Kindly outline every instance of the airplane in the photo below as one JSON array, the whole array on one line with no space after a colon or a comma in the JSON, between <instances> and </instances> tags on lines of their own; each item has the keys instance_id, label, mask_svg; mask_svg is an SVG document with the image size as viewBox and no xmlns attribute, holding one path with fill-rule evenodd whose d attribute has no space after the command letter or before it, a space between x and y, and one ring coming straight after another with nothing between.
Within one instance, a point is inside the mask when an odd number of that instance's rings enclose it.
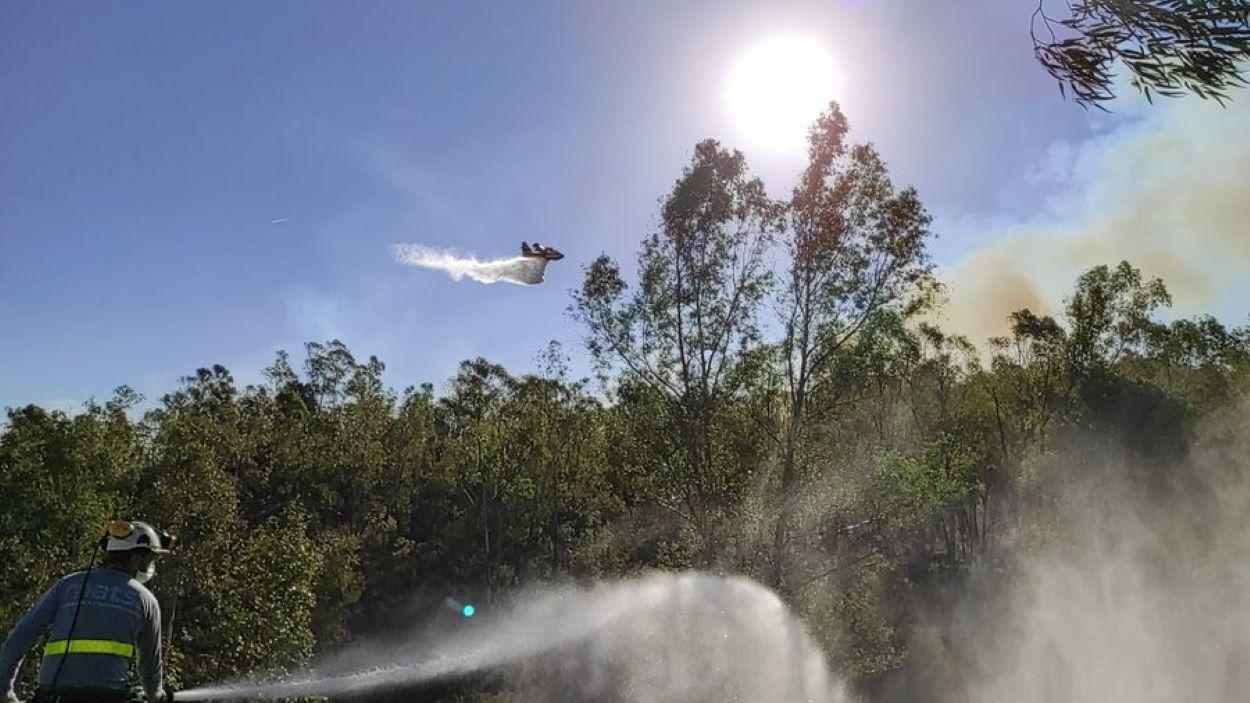
<instances>
[{"instance_id":1,"label":"airplane","mask_svg":"<svg viewBox=\"0 0 1250 703\"><path fill-rule=\"evenodd\" d=\"M531 258L540 258L549 261L557 261L565 257L563 254L551 247L544 247L536 242L531 245L522 240L521 247L521 256Z\"/></svg>"}]
</instances>

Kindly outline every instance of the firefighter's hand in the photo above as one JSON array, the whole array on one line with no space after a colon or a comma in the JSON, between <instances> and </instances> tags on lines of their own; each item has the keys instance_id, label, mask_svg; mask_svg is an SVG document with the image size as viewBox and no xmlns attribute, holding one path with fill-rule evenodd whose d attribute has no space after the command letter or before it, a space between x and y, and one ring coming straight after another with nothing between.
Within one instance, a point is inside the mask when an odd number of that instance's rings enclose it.
<instances>
[{"instance_id":1,"label":"firefighter's hand","mask_svg":"<svg viewBox=\"0 0 1250 703\"><path fill-rule=\"evenodd\" d=\"M150 695L145 687L136 685L131 688L127 699L128 703L159 703L165 700L164 690L157 688L155 693Z\"/></svg>"}]
</instances>

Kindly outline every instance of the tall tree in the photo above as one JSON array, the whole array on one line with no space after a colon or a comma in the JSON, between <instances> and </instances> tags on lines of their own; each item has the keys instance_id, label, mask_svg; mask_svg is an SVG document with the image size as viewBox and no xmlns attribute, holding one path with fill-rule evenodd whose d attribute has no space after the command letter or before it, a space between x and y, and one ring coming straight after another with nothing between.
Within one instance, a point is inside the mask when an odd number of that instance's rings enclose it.
<instances>
[{"instance_id":1,"label":"tall tree","mask_svg":"<svg viewBox=\"0 0 1250 703\"><path fill-rule=\"evenodd\" d=\"M933 286L926 248L930 219L913 188L895 189L880 156L871 145L846 146L847 121L835 102L810 129L809 162L789 202L789 224L784 237L787 269L775 304L784 327L778 348L783 376L784 408L774 414L781 420L777 438L781 454L779 518L774 531L774 584L786 588L788 532L801 471L799 454L807 422L826 417L853 385L840 370L861 334L874 325L883 329L918 312L928 303ZM867 345L858 351L871 351L874 347Z\"/></svg>"},{"instance_id":2,"label":"tall tree","mask_svg":"<svg viewBox=\"0 0 1250 703\"><path fill-rule=\"evenodd\" d=\"M581 291L574 294L573 314L586 325L588 348L602 369L618 367L624 371L623 383L639 387L637 396L655 398L664 421L662 429L639 427L656 434L647 438L651 466L664 477L653 497L668 509L689 521L701 538L707 555L714 541L716 515L735 501L748 469L733 457L716 425L744 383L743 353L757 344L759 336L754 317L771 278L762 258L777 226L779 210L766 196L762 182L749 176L744 156L709 139L697 145L692 161L662 204L660 229L645 239L638 257L638 288L630 293L617 264L604 255L589 265Z\"/></svg>"}]
</instances>

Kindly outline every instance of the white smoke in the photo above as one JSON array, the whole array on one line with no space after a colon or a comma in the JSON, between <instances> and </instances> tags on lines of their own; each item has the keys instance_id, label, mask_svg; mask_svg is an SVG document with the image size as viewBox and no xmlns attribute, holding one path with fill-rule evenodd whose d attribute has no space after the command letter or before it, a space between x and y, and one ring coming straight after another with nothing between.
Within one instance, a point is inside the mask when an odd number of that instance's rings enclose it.
<instances>
[{"instance_id":1,"label":"white smoke","mask_svg":"<svg viewBox=\"0 0 1250 703\"><path fill-rule=\"evenodd\" d=\"M466 276L471 279L483 283L506 282L521 285L531 285L543 282L548 261L544 259L517 256L509 258L481 261L471 256L462 255L448 250L440 250L416 244L396 244L391 248L396 261L409 265L443 271L457 281Z\"/></svg>"},{"instance_id":2,"label":"white smoke","mask_svg":"<svg viewBox=\"0 0 1250 703\"><path fill-rule=\"evenodd\" d=\"M1036 487L1020 489L1022 496L1035 492L1046 497L1037 505L1050 519L1004 520L1004 560L982 574L987 582L931 616L940 625L924 629L912 646L915 680L882 700L976 703L1170 703L1174 701L1229 703L1246 700L1250 685L1250 474L1250 404L1209 416L1199 427L1187 460L1150 466L1109 446L1104 437L1091 437L1036 460Z\"/></svg>"}]
</instances>

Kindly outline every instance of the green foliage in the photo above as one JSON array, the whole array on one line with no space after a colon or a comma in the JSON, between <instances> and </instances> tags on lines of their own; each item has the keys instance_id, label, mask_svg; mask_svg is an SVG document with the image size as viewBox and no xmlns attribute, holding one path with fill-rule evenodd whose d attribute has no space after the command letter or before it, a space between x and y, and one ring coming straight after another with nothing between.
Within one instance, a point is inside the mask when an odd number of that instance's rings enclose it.
<instances>
[{"instance_id":1,"label":"green foliage","mask_svg":"<svg viewBox=\"0 0 1250 703\"><path fill-rule=\"evenodd\" d=\"M914 189L895 190L883 161L871 145L845 145L848 124L836 103L832 103L809 133L809 163L786 208L788 222L784 232L785 272L774 296L783 329L773 349L776 359L764 398L767 417L760 422L770 428L781 463L777 488L778 516L774 527L771 583L786 593L807 575L795 572L796 552L802 549L791 533L796 497L805 491L812 472L807 464L816 423L833 419L872 379L881 380L888 367L907 362L911 344L903 323L928 307L936 287L926 249L930 220Z\"/></svg>"},{"instance_id":2,"label":"green foliage","mask_svg":"<svg viewBox=\"0 0 1250 703\"><path fill-rule=\"evenodd\" d=\"M586 326L588 348L601 370L622 369L615 389L625 409L617 418L637 440L641 473L656 480L643 480L650 500L688 523L700 540L704 563L710 562L733 505L739 501L758 457L735 441L747 424L735 401L742 397L751 367L746 351L757 344L760 333L754 318L772 280L763 256L779 225L782 208L766 196L762 182L749 176L743 154L722 149L713 139L698 143L691 163L661 206L662 228L645 239L638 257L638 286L631 294L616 263L603 256L589 266L582 289L574 294L573 315Z\"/></svg>"},{"instance_id":3,"label":"green foliage","mask_svg":"<svg viewBox=\"0 0 1250 703\"><path fill-rule=\"evenodd\" d=\"M162 561L154 587L168 617L170 680L186 687L248 673L279 674L340 643L373 631L398 604L438 603L451 593L488 603L504 589L564 575L615 576L648 568L716 567L770 578L775 572L776 472L787 446L767 418L787 389L768 339L724 357L741 374L704 397L697 384L681 395L623 366L606 404L569 377L561 349L554 345L541 357L542 374L517 377L483 358L464 362L439 397L429 385L396 393L383 385L380 361L358 362L341 343L310 344L301 374L280 354L263 385L239 389L224 367L201 368L137 423L127 414L136 398L123 388L114 399L73 416L32 406L11 410L0 438L0 481L5 558L3 615L10 624L55 578L86 561L90 541L107 517L137 514L181 535L179 554ZM994 342L987 368L967 341L925 324L908 324L904 305L879 308L816 369L796 452L784 595L798 608L835 663L850 680L872 686L907 664L919 605L957 587L977 562L993 558L1008 540L1046 539L1053 466L1090 466L1080 454L1046 461L1073 433L1139 453L1134 475L1143 486L1172 490L1175 480L1161 470L1186 450L1195 418L1224 409L1241 397L1250 365L1248 335L1207 317L1160 322L1155 314L1169 300L1165 286L1124 264L1096 267L1080 277L1061 318L1014 313L1012 335Z\"/></svg>"},{"instance_id":4,"label":"green foliage","mask_svg":"<svg viewBox=\"0 0 1250 703\"><path fill-rule=\"evenodd\" d=\"M1054 532L1056 471L1092 471L1097 462L1064 447L1074 436L1097 452L1131 456L1134 482L1149 490L1185 490L1166 469L1187 452L1197 419L1226 412L1250 387L1250 332L1206 318L1159 320L1170 300L1166 287L1127 264L1094 267L1080 277L1060 316L1015 311L1009 335L991 342L986 359L966 340L920 321L936 290L928 257L929 218L913 189L896 188L872 146L846 146L846 120L834 104L812 130L808 166L788 202L771 201L739 153L705 141L661 205L661 228L644 239L632 282L605 256L591 263L572 305L604 384L602 395L570 376L562 348L554 343L539 355L537 373L519 376L483 357L464 361L439 394L431 384L397 391L385 385L381 360L358 360L342 342L308 343L299 366L280 352L259 385L240 388L224 366L199 369L139 419L128 388L74 416L33 406L11 409L0 435L0 535L0 622L11 624L57 577L85 563L102 523L115 515L145 518L181 536L179 554L162 560L154 586L167 618L170 680L182 688L247 674L281 674L347 641L392 628L396 609L422 617L441 612L449 595L488 605L508 589L551 579L622 576L653 568L695 568L748 574L768 582L801 613L837 668L867 689L907 668L920 610L969 585L971 571ZM479 689L448 684L448 696L471 696Z\"/></svg>"},{"instance_id":5,"label":"green foliage","mask_svg":"<svg viewBox=\"0 0 1250 703\"><path fill-rule=\"evenodd\" d=\"M1250 56L1250 5L1243 0L1128 0L1072 0L1067 3L1067 16L1055 18L1048 15L1046 0L1040 0L1033 15L1032 30L1035 55L1048 72L1082 105L1098 104L1115 98L1112 86L1116 64L1122 64L1132 73L1131 84L1150 100L1153 94L1175 97L1189 92L1224 103L1229 89L1244 86L1243 65Z\"/></svg>"},{"instance_id":6,"label":"green foliage","mask_svg":"<svg viewBox=\"0 0 1250 703\"><path fill-rule=\"evenodd\" d=\"M870 577L833 594L829 602L806 608L805 615L821 623L823 627L817 630L817 636L836 660L842 663L842 673L854 684L870 681L899 667L906 659L906 644L903 636L882 609L883 599L875 591L875 579Z\"/></svg>"},{"instance_id":7,"label":"green foliage","mask_svg":"<svg viewBox=\"0 0 1250 703\"><path fill-rule=\"evenodd\" d=\"M7 411L7 425L0 437L0 557L7 566L0 572L0 623L7 631L42 593L69 570L86 568L97 538L107 520L121 514L133 494L142 442L142 432L125 414L140 399L129 389L122 386L103 407L91 401L84 412L72 417L31 405ZM27 671L27 679L33 679L34 671Z\"/></svg>"},{"instance_id":8,"label":"green foliage","mask_svg":"<svg viewBox=\"0 0 1250 703\"><path fill-rule=\"evenodd\" d=\"M263 672L283 671L304 661L313 651L314 639L310 624L313 610L318 601L315 589L325 559L308 536L306 518L296 509L280 517L271 518L251 531L246 541L236 547L225 576L231 597L221 599L214 613L213 633L203 633L217 641L212 649L219 665L228 671Z\"/></svg>"}]
</instances>

